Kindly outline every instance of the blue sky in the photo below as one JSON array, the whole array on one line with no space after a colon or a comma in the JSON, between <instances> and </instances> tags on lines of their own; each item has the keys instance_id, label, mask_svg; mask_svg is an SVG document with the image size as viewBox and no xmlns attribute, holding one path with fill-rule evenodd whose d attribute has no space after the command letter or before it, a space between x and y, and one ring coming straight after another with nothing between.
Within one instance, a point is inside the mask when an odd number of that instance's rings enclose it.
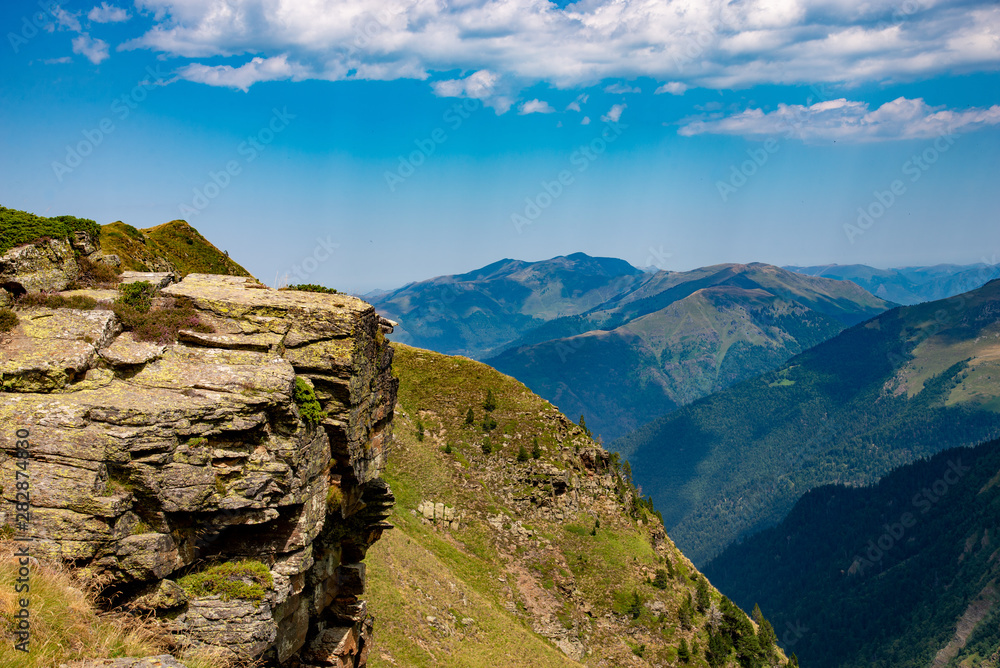
<instances>
[{"instance_id":1,"label":"blue sky","mask_svg":"<svg viewBox=\"0 0 1000 668\"><path fill-rule=\"evenodd\" d=\"M68 214L147 227L183 217L265 282L317 282L357 293L474 268L505 257L535 260L580 251L668 269L688 269L712 263L761 261L778 264L861 263L879 266L1000 261L1000 72L1000 6L987 2L792 0L762 2L585 0L574 4L531 0L272 2L257 0L152 0L89 2L8 2L0 10L4 39L0 47L0 204L48 215Z\"/></svg>"}]
</instances>

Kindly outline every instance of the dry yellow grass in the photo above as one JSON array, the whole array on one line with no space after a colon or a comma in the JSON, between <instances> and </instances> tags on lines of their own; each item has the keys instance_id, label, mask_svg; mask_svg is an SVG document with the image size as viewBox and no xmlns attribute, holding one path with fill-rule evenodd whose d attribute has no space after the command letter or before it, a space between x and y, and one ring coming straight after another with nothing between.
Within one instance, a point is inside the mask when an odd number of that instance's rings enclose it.
<instances>
[{"instance_id":1,"label":"dry yellow grass","mask_svg":"<svg viewBox=\"0 0 1000 668\"><path fill-rule=\"evenodd\" d=\"M92 594L76 581L69 570L57 565L31 559L30 590L27 595L15 593L14 586L19 566L14 554L16 544L12 541L0 541L0 633L4 640L0 648L0 665L11 668L47 668L69 660L91 658L145 656L166 653L165 638L141 619L121 613L100 613L94 603ZM30 645L27 653L14 649L14 632L18 622L12 617L19 608L18 599L26 596L29 600Z\"/></svg>"},{"instance_id":2,"label":"dry yellow grass","mask_svg":"<svg viewBox=\"0 0 1000 668\"><path fill-rule=\"evenodd\" d=\"M0 665L4 668L50 668L73 660L130 657L142 657L171 653L171 637L152 622L121 610L103 612L96 606L93 592L75 576L72 570L61 565L32 558L30 566L30 590L27 594L15 592L14 582L18 575L19 563L14 554L17 544L10 540L0 540ZM14 649L17 622L13 616L20 608L18 600L25 597L30 601L30 636L29 653ZM178 659L190 668L236 668L216 652L196 650L181 655Z\"/></svg>"}]
</instances>

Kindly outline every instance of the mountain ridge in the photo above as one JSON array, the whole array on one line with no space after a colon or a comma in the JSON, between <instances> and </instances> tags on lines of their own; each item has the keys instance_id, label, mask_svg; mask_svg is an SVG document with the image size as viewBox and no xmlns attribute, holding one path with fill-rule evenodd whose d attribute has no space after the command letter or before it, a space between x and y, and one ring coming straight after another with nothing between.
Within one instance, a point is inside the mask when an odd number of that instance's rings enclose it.
<instances>
[{"instance_id":1,"label":"mountain ridge","mask_svg":"<svg viewBox=\"0 0 1000 668\"><path fill-rule=\"evenodd\" d=\"M688 272L664 272L646 276L636 288L580 315L553 320L497 355L485 359L489 364L518 378L571 415L586 414L595 432L612 440L684 404L780 365L788 358L892 306L848 282L804 277L763 263L713 265ZM567 334L532 343L542 330L546 334Z\"/></svg>"}]
</instances>

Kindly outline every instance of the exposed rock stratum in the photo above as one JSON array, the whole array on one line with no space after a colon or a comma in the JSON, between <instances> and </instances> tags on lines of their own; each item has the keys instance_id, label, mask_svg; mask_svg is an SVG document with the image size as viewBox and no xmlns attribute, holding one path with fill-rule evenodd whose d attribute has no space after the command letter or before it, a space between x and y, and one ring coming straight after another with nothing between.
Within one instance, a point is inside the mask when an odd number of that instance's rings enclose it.
<instances>
[{"instance_id":1,"label":"exposed rock stratum","mask_svg":"<svg viewBox=\"0 0 1000 668\"><path fill-rule=\"evenodd\" d=\"M363 600L366 550L382 535L394 496L379 476L392 441L392 418L398 383L391 373L392 350L381 331L387 326L369 304L350 296L271 290L249 278L191 274L161 293L193 308L214 333L181 330L178 343L158 344L134 340L111 310L28 308L18 310L19 324L0 340L0 467L5 482L16 480L17 433L29 432L31 519L19 526L13 484L4 484L0 523L28 532L34 555L60 559L85 570L111 600L153 612L184 644L214 646L282 666L365 666L373 625ZM244 561L266 570L263 583L243 582L245 591L260 586L263 596L205 592L190 588L191 573L210 578L216 565ZM304 418L294 397L297 379L313 388L325 414L316 425Z\"/></svg>"}]
</instances>

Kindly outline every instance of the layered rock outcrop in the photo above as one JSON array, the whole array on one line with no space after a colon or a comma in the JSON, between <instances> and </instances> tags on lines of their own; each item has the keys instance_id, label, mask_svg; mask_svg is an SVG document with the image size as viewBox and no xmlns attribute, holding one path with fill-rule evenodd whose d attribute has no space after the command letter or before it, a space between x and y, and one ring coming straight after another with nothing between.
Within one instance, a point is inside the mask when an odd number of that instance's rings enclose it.
<instances>
[{"instance_id":1,"label":"layered rock outcrop","mask_svg":"<svg viewBox=\"0 0 1000 668\"><path fill-rule=\"evenodd\" d=\"M0 522L32 537L34 554L62 559L87 570L112 599L154 612L182 643L220 646L238 655L261 656L273 664L304 666L364 666L373 625L363 600L365 552L381 535L394 498L379 476L391 443L391 423L398 381L391 374L392 351L383 334L383 324L371 306L354 297L267 289L252 279L194 274L162 290L162 295L194 309L213 332L181 330L178 343L162 344L136 341L111 310L18 309L19 325L0 341L0 465L4 502ZM14 513L17 429L29 431L31 520L20 526ZM257 579L228 580L220 564L249 564ZM306 413L300 408L302 389L318 398L323 414Z\"/></svg>"}]
</instances>

